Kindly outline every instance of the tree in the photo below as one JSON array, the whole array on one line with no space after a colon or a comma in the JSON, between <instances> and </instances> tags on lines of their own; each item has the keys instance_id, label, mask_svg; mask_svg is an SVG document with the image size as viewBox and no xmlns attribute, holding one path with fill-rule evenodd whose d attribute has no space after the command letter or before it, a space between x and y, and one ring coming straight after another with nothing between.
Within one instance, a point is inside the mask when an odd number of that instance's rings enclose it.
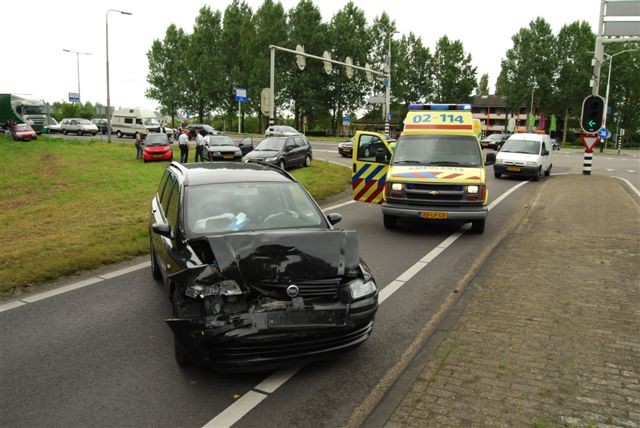
<instances>
[{"instance_id":1,"label":"tree","mask_svg":"<svg viewBox=\"0 0 640 428\"><path fill-rule=\"evenodd\" d=\"M638 70L640 70L640 50L625 52L615 56L612 69L608 104L612 111L607 120L607 127L615 132L620 128L626 129L624 141L635 138L638 142L639 136L637 131L640 127L640 79L638 79ZM608 44L606 50L609 55L626 50L640 48L638 43ZM606 79L608 74L602 73L601 94L606 90Z\"/></svg>"},{"instance_id":2,"label":"tree","mask_svg":"<svg viewBox=\"0 0 640 428\"><path fill-rule=\"evenodd\" d=\"M554 98L555 110L563 113L564 124L562 141L566 141L570 111L576 113L580 111L583 99L591 93L589 83L592 76L591 53L595 43L595 36L587 22L576 22L563 26L559 32L556 53L558 64L557 78L555 83L556 89ZM575 127L579 126L576 121Z\"/></svg>"},{"instance_id":3,"label":"tree","mask_svg":"<svg viewBox=\"0 0 640 428\"><path fill-rule=\"evenodd\" d=\"M488 82L489 78L488 74L483 74L478 82L477 90L477 94L480 95L488 95L489 93L489 86L488 88L489 83Z\"/></svg>"},{"instance_id":4,"label":"tree","mask_svg":"<svg viewBox=\"0 0 640 428\"><path fill-rule=\"evenodd\" d=\"M496 94L507 97L507 105L512 111L516 111L522 105L529 100L533 90L535 90L536 105L542 110L553 106L554 79L556 68L556 57L554 49L556 38L553 34L550 26L543 18L539 17L529 23L529 28L522 28L512 37L513 47L509 49L501 63L501 72L496 83Z\"/></svg>"},{"instance_id":5,"label":"tree","mask_svg":"<svg viewBox=\"0 0 640 428\"><path fill-rule=\"evenodd\" d=\"M149 63L149 72L147 79L149 86L146 92L146 96L159 102L162 111L170 116L174 127L174 119L177 114L178 109L183 108L185 104L185 96L183 90L185 85L186 67L184 55L187 49L188 41L184 31L172 24L167 28L163 42L155 39L147 55Z\"/></svg>"},{"instance_id":6,"label":"tree","mask_svg":"<svg viewBox=\"0 0 640 428\"><path fill-rule=\"evenodd\" d=\"M434 64L434 102L466 102L470 101L472 93L476 86L476 67L471 66L471 54L465 54L462 43L457 40L451 42L447 36L443 36L437 42L433 60Z\"/></svg>"},{"instance_id":7,"label":"tree","mask_svg":"<svg viewBox=\"0 0 640 428\"><path fill-rule=\"evenodd\" d=\"M185 88L185 108L198 114L200 123L204 122L204 117L210 114L212 110L218 108L226 94L223 82L219 77L223 75L223 65L219 58L219 54L221 50L221 13L217 10L214 14L208 6L203 6L195 22L193 33L189 38L186 61L189 65L186 71Z\"/></svg>"}]
</instances>

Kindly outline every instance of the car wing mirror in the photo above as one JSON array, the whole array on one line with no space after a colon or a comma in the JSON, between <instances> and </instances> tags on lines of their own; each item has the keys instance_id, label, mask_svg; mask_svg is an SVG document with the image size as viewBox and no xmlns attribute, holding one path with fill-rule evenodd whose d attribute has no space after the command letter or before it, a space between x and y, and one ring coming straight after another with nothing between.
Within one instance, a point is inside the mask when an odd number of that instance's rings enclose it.
<instances>
[{"instance_id":1,"label":"car wing mirror","mask_svg":"<svg viewBox=\"0 0 640 428\"><path fill-rule=\"evenodd\" d=\"M154 223L152 226L152 230L156 233L162 236L164 236L168 238L172 238L172 236L171 229L169 225L165 223Z\"/></svg>"},{"instance_id":2,"label":"car wing mirror","mask_svg":"<svg viewBox=\"0 0 640 428\"><path fill-rule=\"evenodd\" d=\"M496 158L496 154L492 152L488 153L486 155L485 165L491 165L495 164Z\"/></svg>"},{"instance_id":3,"label":"car wing mirror","mask_svg":"<svg viewBox=\"0 0 640 428\"><path fill-rule=\"evenodd\" d=\"M326 216L328 218L327 219L331 225L334 225L338 223L342 220L342 215L338 213L331 213Z\"/></svg>"}]
</instances>

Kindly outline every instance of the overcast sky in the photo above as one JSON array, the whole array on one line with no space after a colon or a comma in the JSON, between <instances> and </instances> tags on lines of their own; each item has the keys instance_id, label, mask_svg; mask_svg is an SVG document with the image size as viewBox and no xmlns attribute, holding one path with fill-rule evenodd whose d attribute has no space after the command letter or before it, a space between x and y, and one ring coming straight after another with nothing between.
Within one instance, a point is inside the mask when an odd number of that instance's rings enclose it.
<instances>
[{"instance_id":1,"label":"overcast sky","mask_svg":"<svg viewBox=\"0 0 640 428\"><path fill-rule=\"evenodd\" d=\"M148 52L154 39L163 39L167 28L172 22L190 34L199 10L204 4L223 12L231 0L130 1L120 0L32 0L28 2L3 1L0 34L4 50L0 67L0 93L27 94L50 102L68 100L68 92L77 92L78 84L76 54L64 52L63 49L88 53L92 55L79 55L81 100L106 104L106 63L105 18L107 9L117 9L132 12L131 17L112 12L108 14L109 30L110 90L111 104L117 107L140 107L155 108L158 103L145 97ZM395 0L361 0L355 3L364 10L369 24L385 10L402 34L413 32L421 37L424 44L433 52L437 39L444 35L462 41L465 51L470 53L479 77L488 72L491 91L500 71L500 61L512 45L511 36L538 16L545 17L556 34L563 25L578 20L587 21L595 31L598 20L600 0ZM337 0L315 0L326 23L347 3ZM281 0L286 12L294 7L299 0ZM247 0L254 12L263 0ZM261 88L249 88L249 96L258 93ZM318 55L322 52L307 52Z\"/></svg>"}]
</instances>

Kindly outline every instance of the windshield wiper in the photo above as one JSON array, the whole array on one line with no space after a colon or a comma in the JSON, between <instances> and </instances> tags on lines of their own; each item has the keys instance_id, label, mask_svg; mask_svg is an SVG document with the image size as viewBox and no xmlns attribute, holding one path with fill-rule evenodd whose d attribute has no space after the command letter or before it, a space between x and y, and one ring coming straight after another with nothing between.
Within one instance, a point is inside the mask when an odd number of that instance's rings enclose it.
<instances>
[{"instance_id":1,"label":"windshield wiper","mask_svg":"<svg viewBox=\"0 0 640 428\"><path fill-rule=\"evenodd\" d=\"M399 161L394 161L393 164L422 164L422 162L421 161L413 160L397 160Z\"/></svg>"},{"instance_id":2,"label":"windshield wiper","mask_svg":"<svg viewBox=\"0 0 640 428\"><path fill-rule=\"evenodd\" d=\"M460 164L459 162L451 161L436 161L432 162L428 162L427 165L440 166L461 165Z\"/></svg>"},{"instance_id":3,"label":"windshield wiper","mask_svg":"<svg viewBox=\"0 0 640 428\"><path fill-rule=\"evenodd\" d=\"M536 154L534 153L533 153L525 151L509 151L512 153L527 154Z\"/></svg>"}]
</instances>

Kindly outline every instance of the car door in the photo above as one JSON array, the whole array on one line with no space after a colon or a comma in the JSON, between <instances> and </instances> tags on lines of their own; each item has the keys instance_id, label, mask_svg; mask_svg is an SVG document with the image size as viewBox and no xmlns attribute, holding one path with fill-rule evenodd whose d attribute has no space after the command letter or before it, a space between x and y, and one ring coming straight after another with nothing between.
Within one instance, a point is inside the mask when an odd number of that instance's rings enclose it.
<instances>
[{"instance_id":1,"label":"car door","mask_svg":"<svg viewBox=\"0 0 640 428\"><path fill-rule=\"evenodd\" d=\"M298 160L299 154L296 149L296 146L294 138L290 137L286 139L284 149L285 162L289 166L297 165L300 161Z\"/></svg>"},{"instance_id":2,"label":"car door","mask_svg":"<svg viewBox=\"0 0 640 428\"><path fill-rule=\"evenodd\" d=\"M550 165L550 156L551 146L547 140L543 140L543 141L541 145L541 157L542 171L545 172L549 169Z\"/></svg>"},{"instance_id":3,"label":"car door","mask_svg":"<svg viewBox=\"0 0 640 428\"><path fill-rule=\"evenodd\" d=\"M241 149L243 155L247 154L253 150L253 145L252 138L250 137L246 137L241 140L239 144L239 148Z\"/></svg>"},{"instance_id":4,"label":"car door","mask_svg":"<svg viewBox=\"0 0 640 428\"><path fill-rule=\"evenodd\" d=\"M381 204L384 200L384 188L390 160L393 150L382 134L370 132L358 131L354 137L353 153L352 158L352 184L353 200L375 204ZM373 147L376 147L376 152L373 154Z\"/></svg>"},{"instance_id":5,"label":"car door","mask_svg":"<svg viewBox=\"0 0 640 428\"><path fill-rule=\"evenodd\" d=\"M165 280L171 273L170 268L176 265L171 261L176 233L178 211L180 204L180 186L175 176L170 173L166 173L168 174L160 199L160 205L152 207L154 219L155 223L164 223L169 225L172 233L172 237L167 237L154 233L152 234L153 244L158 256L158 265Z\"/></svg>"}]
</instances>

